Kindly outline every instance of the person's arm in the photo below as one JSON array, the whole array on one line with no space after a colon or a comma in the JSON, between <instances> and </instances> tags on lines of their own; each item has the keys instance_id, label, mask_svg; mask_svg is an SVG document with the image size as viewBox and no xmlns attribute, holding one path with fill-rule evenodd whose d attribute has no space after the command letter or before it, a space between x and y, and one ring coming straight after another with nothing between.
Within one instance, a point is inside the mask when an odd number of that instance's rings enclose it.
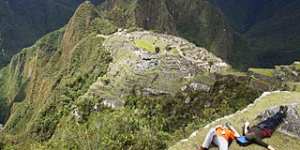
<instances>
[{"instance_id":1,"label":"person's arm","mask_svg":"<svg viewBox=\"0 0 300 150\"><path fill-rule=\"evenodd\" d=\"M274 148L270 145L266 148L269 150L275 150L275 148Z\"/></svg>"},{"instance_id":2,"label":"person's arm","mask_svg":"<svg viewBox=\"0 0 300 150\"><path fill-rule=\"evenodd\" d=\"M255 135L247 135L247 139L253 143L254 143L263 147L264 147L269 150L275 150L272 146L266 143L260 138Z\"/></svg>"},{"instance_id":3,"label":"person's arm","mask_svg":"<svg viewBox=\"0 0 300 150\"><path fill-rule=\"evenodd\" d=\"M212 142L215 135L216 135L215 132L215 128L211 128L207 134L203 142L202 147L204 149L208 149L210 146Z\"/></svg>"},{"instance_id":4,"label":"person's arm","mask_svg":"<svg viewBox=\"0 0 300 150\"><path fill-rule=\"evenodd\" d=\"M240 137L241 136L238 132L230 123L226 123L226 125L228 128L234 132L234 136L236 137Z\"/></svg>"},{"instance_id":5,"label":"person's arm","mask_svg":"<svg viewBox=\"0 0 300 150\"><path fill-rule=\"evenodd\" d=\"M247 123L246 121L244 125L244 129L243 133L246 134L249 132L249 128L250 124L247 120Z\"/></svg>"}]
</instances>

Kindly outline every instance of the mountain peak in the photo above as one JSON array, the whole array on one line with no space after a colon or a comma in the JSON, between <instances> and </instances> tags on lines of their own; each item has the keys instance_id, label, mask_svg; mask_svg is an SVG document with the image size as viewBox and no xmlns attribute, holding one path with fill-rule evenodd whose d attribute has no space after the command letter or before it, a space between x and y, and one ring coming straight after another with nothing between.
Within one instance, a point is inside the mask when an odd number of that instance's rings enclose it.
<instances>
[{"instance_id":1,"label":"mountain peak","mask_svg":"<svg viewBox=\"0 0 300 150\"><path fill-rule=\"evenodd\" d=\"M91 24L93 19L95 19L98 15L96 8L90 1L84 1L78 8L75 12L75 13L70 20L66 26L65 33L63 39L62 45L63 51L63 59L64 59L70 56L71 51L76 44L78 42L83 38L89 33L90 33L90 30L88 30Z\"/></svg>"}]
</instances>

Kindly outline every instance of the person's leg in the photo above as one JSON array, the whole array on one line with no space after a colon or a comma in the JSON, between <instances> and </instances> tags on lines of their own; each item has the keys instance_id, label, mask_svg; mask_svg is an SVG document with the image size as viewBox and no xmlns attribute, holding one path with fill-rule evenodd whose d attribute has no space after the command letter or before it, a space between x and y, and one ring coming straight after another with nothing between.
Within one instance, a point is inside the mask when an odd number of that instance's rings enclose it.
<instances>
[{"instance_id":1,"label":"person's leg","mask_svg":"<svg viewBox=\"0 0 300 150\"><path fill-rule=\"evenodd\" d=\"M279 125L283 122L285 117L286 117L286 114L284 112L280 111L278 112L274 115L266 120L262 122L257 125L258 127L263 128L270 129L273 133L276 130Z\"/></svg>"},{"instance_id":2,"label":"person's leg","mask_svg":"<svg viewBox=\"0 0 300 150\"><path fill-rule=\"evenodd\" d=\"M249 131L250 127L250 123L248 121L246 122L245 123L243 127L243 135L246 135Z\"/></svg>"},{"instance_id":3,"label":"person's leg","mask_svg":"<svg viewBox=\"0 0 300 150\"><path fill-rule=\"evenodd\" d=\"M210 129L206 136L206 137L202 145L202 148L207 149L209 148L214 138L215 135L216 137L215 128L211 128L213 129Z\"/></svg>"},{"instance_id":4,"label":"person's leg","mask_svg":"<svg viewBox=\"0 0 300 150\"><path fill-rule=\"evenodd\" d=\"M213 143L218 146L219 150L228 150L229 143L228 142L223 136L217 136L213 139Z\"/></svg>"}]
</instances>

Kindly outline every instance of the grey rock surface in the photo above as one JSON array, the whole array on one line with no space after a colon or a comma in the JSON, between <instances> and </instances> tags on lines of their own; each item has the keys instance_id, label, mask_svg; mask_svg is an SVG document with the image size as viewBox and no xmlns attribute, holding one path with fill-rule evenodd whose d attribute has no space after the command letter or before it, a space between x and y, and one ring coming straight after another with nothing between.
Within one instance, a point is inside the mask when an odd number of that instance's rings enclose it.
<instances>
[{"instance_id":1,"label":"grey rock surface","mask_svg":"<svg viewBox=\"0 0 300 150\"><path fill-rule=\"evenodd\" d=\"M300 105L298 104L294 104L292 105L288 105L289 109L288 110L287 116L285 120L279 128L278 130L283 133L296 137L300 138L300 114L299 116ZM264 120L273 115L279 111L279 107L273 107L275 108L271 108L262 113L258 115L257 120L257 121L261 121Z\"/></svg>"}]
</instances>

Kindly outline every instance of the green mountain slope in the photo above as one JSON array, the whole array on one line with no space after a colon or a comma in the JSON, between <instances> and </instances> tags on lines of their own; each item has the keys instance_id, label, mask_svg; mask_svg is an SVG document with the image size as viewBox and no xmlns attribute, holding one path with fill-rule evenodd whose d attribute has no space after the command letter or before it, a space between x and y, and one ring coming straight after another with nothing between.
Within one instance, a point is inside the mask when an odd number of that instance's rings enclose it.
<instances>
[{"instance_id":1,"label":"green mountain slope","mask_svg":"<svg viewBox=\"0 0 300 150\"><path fill-rule=\"evenodd\" d=\"M291 5L296 2L298 1L296 0L280 0L276 1L262 0L226 0L228 1L220 0L210 0L212 3L221 9L225 16L230 22L231 24L237 31L242 32L246 32L254 26L259 23L269 19L271 18L283 9L289 5ZM295 10L297 9L292 9Z\"/></svg>"},{"instance_id":2,"label":"green mountain slope","mask_svg":"<svg viewBox=\"0 0 300 150\"><path fill-rule=\"evenodd\" d=\"M41 1L37 0L0 0L0 60L0 68L8 64L11 57L22 49L31 45L38 39L47 33L54 31L63 26L73 14L75 10L78 6L84 0L45 0Z\"/></svg>"},{"instance_id":3,"label":"green mountain slope","mask_svg":"<svg viewBox=\"0 0 300 150\"><path fill-rule=\"evenodd\" d=\"M238 35L234 33L224 20L224 18L221 13L205 0L197 1L190 0L188 1L179 0L173 1L169 0L157 1L155 0L151 1L137 0L131 1L117 0L118 1L107 0L103 5L101 0L93 0L94 3L100 4L101 10L106 10L102 14L106 18L113 21L116 26L124 28L139 27L149 30L153 30L178 35L187 39L195 43L199 46L207 48L215 54L235 66L240 67L247 66L247 62L240 58L238 54L241 50L248 49L246 44ZM18 1L14 0L8 1L1 0L0 4L1 10L1 18L0 23L2 27L0 39L1 55L2 66L8 62L12 55L16 54L21 48L31 45L36 40L44 34L63 26L66 21L71 15L77 6L83 0L71 1L60 1L62 0L37 2L36 0L26 1Z\"/></svg>"},{"instance_id":4,"label":"green mountain slope","mask_svg":"<svg viewBox=\"0 0 300 150\"><path fill-rule=\"evenodd\" d=\"M113 22L119 27L126 28L139 27L148 30L152 30L164 33L167 33L179 36L185 38L199 46L204 47L235 67L240 68L247 67L252 60L245 61L241 56L243 51L246 56L249 51L248 50L247 43L237 34L233 31L224 19L223 14L206 0L197 1L191 0L165 0L159 1L153 0L149 1L143 0L137 0L128 2L123 0L112 1L108 0L98 7L102 10L106 10L101 13L104 17Z\"/></svg>"},{"instance_id":5,"label":"green mountain slope","mask_svg":"<svg viewBox=\"0 0 300 150\"><path fill-rule=\"evenodd\" d=\"M275 65L286 64L290 64L294 61L299 59L300 55L299 50L299 28L296 27L299 26L299 10L300 4L298 0L280 0L276 1L262 0L230 0L226 1L222 0L210 0L214 5L220 8L226 18L234 29L243 35L252 51L248 56L254 59L251 65L254 66L267 67L271 67ZM246 53L241 52L242 55Z\"/></svg>"},{"instance_id":6,"label":"green mountain slope","mask_svg":"<svg viewBox=\"0 0 300 150\"><path fill-rule=\"evenodd\" d=\"M0 146L4 149L133 149L164 149L179 139L184 137L200 125L205 124L208 118L212 119L224 116L248 105L261 93L266 90L278 89L282 86L280 82L273 83L272 80L256 79L240 73L226 73L230 67L227 63L204 48L200 48L184 39L175 36L137 29L137 24L130 25L128 30L118 29L128 24L120 24L110 15L119 15L124 13L112 13L124 9L116 8L109 12L103 11L103 7L110 10L108 3L97 8L89 2L84 2L78 9L65 27L43 37L32 46L23 50L12 58L10 64L0 71L0 83L1 107L8 111L0 111L1 122L6 124L0 134ZM122 5L130 14L136 11L128 11L140 5L133 5ZM114 8L123 1L115 1Z\"/></svg>"},{"instance_id":7,"label":"green mountain slope","mask_svg":"<svg viewBox=\"0 0 300 150\"><path fill-rule=\"evenodd\" d=\"M265 66L270 67L276 64L290 64L300 56L298 51L299 43L297 23L299 2L295 0L278 1L258 0L245 0L241 1L233 0L226 1L222 0L202 0L198 1L190 0L165 0L161 1L153 0L152 1L138 0L127 1L121 0L106 0L103 5L101 0L93 0L93 2L98 4L103 17L113 22L116 26L124 28L140 27L148 30L152 30L177 35L185 38L199 46L204 47L235 67L244 69L250 66ZM8 63L11 57L23 48L31 45L36 40L45 34L63 26L68 19L82 0L69 1L54 0L56 1L16 0L0 0L0 23L1 27L0 32L0 65L3 66ZM246 61L243 56L250 56Z\"/></svg>"},{"instance_id":8,"label":"green mountain slope","mask_svg":"<svg viewBox=\"0 0 300 150\"><path fill-rule=\"evenodd\" d=\"M257 56L259 60L258 60L262 67L264 66L263 62L265 61L265 66L270 66L276 64L290 64L295 60L299 60L300 54L299 50L300 44L299 46L300 39L298 35L300 31L297 27L300 23L298 21L300 17L299 13L300 5L300 1L295 1L288 4L283 7L280 7L272 17L268 19L258 23L251 28L246 34L249 41L253 47L256 51L260 51L260 54ZM275 58L278 61L274 61Z\"/></svg>"},{"instance_id":9,"label":"green mountain slope","mask_svg":"<svg viewBox=\"0 0 300 150\"><path fill-rule=\"evenodd\" d=\"M244 47L248 44L229 28L221 13L212 6L208 1L176 0L151 1L141 0L130 1L120 0L107 0L103 4L95 6L90 2L82 3L71 18L66 26L54 32L49 33L39 40L32 46L24 49L13 57L9 65L0 70L0 123L4 123L4 128L0 132L0 149L150 149L165 149L176 144L174 148L194 148L193 136L186 144L176 143L181 139L185 138L195 130L218 118L225 116L243 108L250 104L264 91L269 91L287 89L298 81L298 67L297 63L289 67L282 67L272 70L254 68L245 73L234 71L227 62L234 64L252 60L241 57L244 49L235 50L234 46ZM241 113L232 120L240 126L242 117L251 119L268 106L284 103L297 102L298 93L289 93L283 92L265 97L247 111ZM297 148L297 140L287 137L291 144ZM275 139L282 143L282 138L276 134ZM207 129L200 129L202 134Z\"/></svg>"}]
</instances>

